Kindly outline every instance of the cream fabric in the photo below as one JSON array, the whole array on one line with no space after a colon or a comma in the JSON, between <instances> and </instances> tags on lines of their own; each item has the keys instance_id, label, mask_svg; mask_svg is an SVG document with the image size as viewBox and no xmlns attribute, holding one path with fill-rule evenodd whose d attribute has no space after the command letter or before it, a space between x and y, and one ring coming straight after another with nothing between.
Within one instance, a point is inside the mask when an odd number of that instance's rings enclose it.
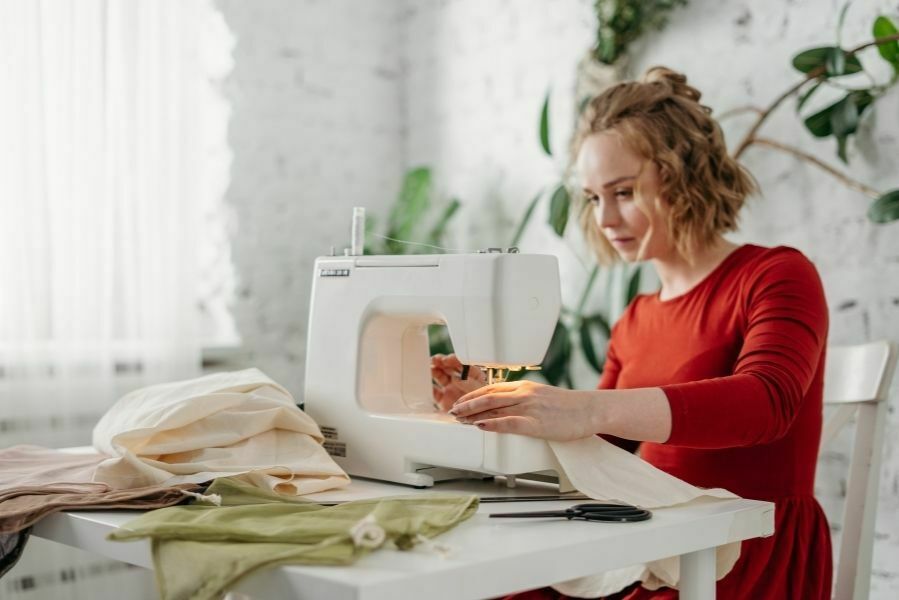
<instances>
[{"instance_id":1,"label":"cream fabric","mask_svg":"<svg viewBox=\"0 0 899 600\"><path fill-rule=\"evenodd\" d=\"M219 477L240 475L253 484L281 494L308 494L346 485L350 479L321 446L323 438L316 423L296 406L290 393L256 369L214 374L195 379L146 387L125 395L102 417L92 433L95 450L112 457L97 467L94 479L118 489L161 484L196 483Z\"/></svg>"},{"instance_id":2,"label":"cream fabric","mask_svg":"<svg viewBox=\"0 0 899 600\"><path fill-rule=\"evenodd\" d=\"M738 498L724 489L704 489L698 488L660 470L632 454L596 436L568 442L549 442L560 464L573 485L581 492L595 500L625 503L651 509ZM677 588L680 577L678 556L564 582L551 586L566 595L582 598L594 598L611 594L621 590L636 581L641 581L644 587L655 589L665 586ZM717 548L716 578L720 580L732 569L740 554L740 541Z\"/></svg>"}]
</instances>

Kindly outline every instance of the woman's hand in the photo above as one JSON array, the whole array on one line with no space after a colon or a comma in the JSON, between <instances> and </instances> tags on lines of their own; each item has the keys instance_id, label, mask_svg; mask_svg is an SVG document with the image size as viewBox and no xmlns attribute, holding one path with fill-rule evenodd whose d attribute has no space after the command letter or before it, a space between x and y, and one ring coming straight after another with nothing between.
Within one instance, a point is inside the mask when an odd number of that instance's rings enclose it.
<instances>
[{"instance_id":1,"label":"woman's hand","mask_svg":"<svg viewBox=\"0 0 899 600\"><path fill-rule=\"evenodd\" d=\"M463 381L460 377L463 366L455 354L444 355L438 354L431 357L431 375L433 382L432 388L434 400L442 412L447 412L462 396L485 385L487 379L481 369L476 367L469 370L467 379Z\"/></svg>"},{"instance_id":2,"label":"woman's hand","mask_svg":"<svg viewBox=\"0 0 899 600\"><path fill-rule=\"evenodd\" d=\"M474 424L485 431L520 434L549 440L566 441L587 437L597 432L598 412L601 405L595 397L596 392L585 392L558 388L526 380L514 382L499 383L480 388L462 397L449 412L461 422Z\"/></svg>"}]
</instances>

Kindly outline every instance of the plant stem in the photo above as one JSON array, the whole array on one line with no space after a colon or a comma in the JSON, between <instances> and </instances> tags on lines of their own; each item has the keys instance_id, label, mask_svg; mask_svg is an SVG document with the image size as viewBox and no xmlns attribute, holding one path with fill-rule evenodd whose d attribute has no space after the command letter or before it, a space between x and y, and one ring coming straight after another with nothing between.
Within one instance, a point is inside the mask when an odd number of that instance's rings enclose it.
<instances>
[{"instance_id":1,"label":"plant stem","mask_svg":"<svg viewBox=\"0 0 899 600\"><path fill-rule=\"evenodd\" d=\"M849 188L860 192L872 198L878 198L882 193L858 181L851 178L845 174L812 155L792 146L787 145L767 138L753 138L749 145L756 144L773 148L792 155L800 159L813 164L831 175Z\"/></svg>"},{"instance_id":2,"label":"plant stem","mask_svg":"<svg viewBox=\"0 0 899 600\"><path fill-rule=\"evenodd\" d=\"M807 83L825 74L826 66L822 64L818 67L809 71L803 79L776 98L760 115L738 146L734 154L734 158L738 159L752 143L758 131L773 111L788 98L795 94ZM870 41L846 52L847 56L853 56L857 53L869 47L899 40L899 34L894 34Z\"/></svg>"},{"instance_id":3,"label":"plant stem","mask_svg":"<svg viewBox=\"0 0 899 600\"><path fill-rule=\"evenodd\" d=\"M763 112L763 109L755 106L748 105L746 106L738 107L727 111L717 116L717 120L720 122L725 119L744 113L748 112L752 112L759 115Z\"/></svg>"}]
</instances>

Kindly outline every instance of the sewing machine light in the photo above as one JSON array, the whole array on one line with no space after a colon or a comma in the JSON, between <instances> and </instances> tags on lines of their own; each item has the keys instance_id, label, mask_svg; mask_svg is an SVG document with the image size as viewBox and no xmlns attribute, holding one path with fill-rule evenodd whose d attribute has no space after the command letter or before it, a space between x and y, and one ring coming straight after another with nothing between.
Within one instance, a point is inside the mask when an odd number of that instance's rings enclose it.
<instances>
[{"instance_id":1,"label":"sewing machine light","mask_svg":"<svg viewBox=\"0 0 899 600\"><path fill-rule=\"evenodd\" d=\"M504 368L496 367L484 367L483 369L485 373L488 385L505 382L508 378L510 373L523 371L532 371L541 370L541 365L523 365L521 366L509 366Z\"/></svg>"}]
</instances>

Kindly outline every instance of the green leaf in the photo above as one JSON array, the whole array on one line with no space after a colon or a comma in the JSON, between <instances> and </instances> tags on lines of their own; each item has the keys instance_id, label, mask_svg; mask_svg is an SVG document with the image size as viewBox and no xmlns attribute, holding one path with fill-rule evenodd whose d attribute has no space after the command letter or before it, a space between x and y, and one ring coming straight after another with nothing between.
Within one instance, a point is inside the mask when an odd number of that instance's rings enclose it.
<instances>
[{"instance_id":1,"label":"green leaf","mask_svg":"<svg viewBox=\"0 0 899 600\"><path fill-rule=\"evenodd\" d=\"M840 159L843 163L848 164L847 149L848 136L835 136L837 141L837 154Z\"/></svg>"},{"instance_id":2,"label":"green leaf","mask_svg":"<svg viewBox=\"0 0 899 600\"><path fill-rule=\"evenodd\" d=\"M809 73L818 68L822 68L822 75L836 76L837 75L828 71L828 60L832 53L838 52L842 54L843 64L842 72L838 75L844 75L856 73L862 71L862 65L854 55L850 55L840 48L829 46L809 49L797 54L792 61L794 68L803 73Z\"/></svg>"},{"instance_id":3,"label":"green leaf","mask_svg":"<svg viewBox=\"0 0 899 600\"><path fill-rule=\"evenodd\" d=\"M642 270L638 265L634 272L632 273L628 283L626 300L627 304L630 304L639 292Z\"/></svg>"},{"instance_id":4,"label":"green leaf","mask_svg":"<svg viewBox=\"0 0 899 600\"><path fill-rule=\"evenodd\" d=\"M899 190L893 190L882 195L873 202L869 208L867 215L871 221L882 224L897 220L899 220Z\"/></svg>"},{"instance_id":5,"label":"green leaf","mask_svg":"<svg viewBox=\"0 0 899 600\"><path fill-rule=\"evenodd\" d=\"M551 385L559 385L565 378L568 372L571 353L570 333L562 322L558 321L542 364L542 370L538 373Z\"/></svg>"},{"instance_id":6,"label":"green leaf","mask_svg":"<svg viewBox=\"0 0 899 600\"><path fill-rule=\"evenodd\" d=\"M873 96L866 90L855 90L850 92L840 100L828 106L804 120L805 125L810 132L817 137L827 137L835 133L834 126L834 120L839 125L841 134L847 135L855 132L855 128L847 128L846 125L850 123L857 126L858 118L873 101ZM846 117L853 107L857 118ZM838 117L833 117L834 113L839 113Z\"/></svg>"},{"instance_id":7,"label":"green leaf","mask_svg":"<svg viewBox=\"0 0 899 600\"><path fill-rule=\"evenodd\" d=\"M842 31L848 9L852 2L852 0L847 0L849 1L845 2L839 14L837 24L837 39L841 40Z\"/></svg>"},{"instance_id":8,"label":"green leaf","mask_svg":"<svg viewBox=\"0 0 899 600\"><path fill-rule=\"evenodd\" d=\"M550 93L547 92L541 111L540 124L540 130L539 132L541 145L544 151L547 155L552 156L552 152L550 147L549 132L549 107Z\"/></svg>"},{"instance_id":9,"label":"green leaf","mask_svg":"<svg viewBox=\"0 0 899 600\"><path fill-rule=\"evenodd\" d=\"M542 196L543 190L541 189L530 202L521 220L509 245L512 247L517 247L530 220L538 202Z\"/></svg>"},{"instance_id":10,"label":"green leaf","mask_svg":"<svg viewBox=\"0 0 899 600\"><path fill-rule=\"evenodd\" d=\"M550 210L549 223L557 235L562 237L568 222L571 202L570 196L567 189L564 184L560 184L553 193L550 203Z\"/></svg>"},{"instance_id":11,"label":"green leaf","mask_svg":"<svg viewBox=\"0 0 899 600\"><path fill-rule=\"evenodd\" d=\"M826 71L829 76L838 76L844 74L846 62L845 54L841 48L830 48L827 54L826 63Z\"/></svg>"},{"instance_id":12,"label":"green leaf","mask_svg":"<svg viewBox=\"0 0 899 600\"><path fill-rule=\"evenodd\" d=\"M429 233L426 239L427 244L438 246L442 244L446 229L452 218L461 206L461 202L457 199L453 198L444 210L437 222Z\"/></svg>"},{"instance_id":13,"label":"green leaf","mask_svg":"<svg viewBox=\"0 0 899 600\"><path fill-rule=\"evenodd\" d=\"M831 105L808 117L803 121L806 127L815 137L828 137L832 132L830 117L834 105Z\"/></svg>"},{"instance_id":14,"label":"green leaf","mask_svg":"<svg viewBox=\"0 0 899 600\"><path fill-rule=\"evenodd\" d=\"M856 131L859 119L859 111L857 107L857 100L855 94L849 93L837 106L830 114L830 119L832 132L838 143L838 156L844 163L848 163L848 158L846 153L848 136Z\"/></svg>"},{"instance_id":15,"label":"green leaf","mask_svg":"<svg viewBox=\"0 0 899 600\"><path fill-rule=\"evenodd\" d=\"M611 328L606 318L600 312L595 314L582 318L579 333L582 350L588 363L597 373L601 373L603 367L604 359L596 352L592 336L593 330L597 331L603 340L609 340L611 336Z\"/></svg>"},{"instance_id":16,"label":"green leaf","mask_svg":"<svg viewBox=\"0 0 899 600\"><path fill-rule=\"evenodd\" d=\"M406 241L411 241L413 232L426 212L430 201L431 175L430 169L426 167L412 168L406 173L400 195L391 212L390 216L387 236L393 238ZM394 242L387 244L398 250L405 245Z\"/></svg>"},{"instance_id":17,"label":"green leaf","mask_svg":"<svg viewBox=\"0 0 899 600\"><path fill-rule=\"evenodd\" d=\"M579 333L580 337L582 351L589 365L598 373L602 373L602 364L596 353L591 337L591 330L589 321L585 319L582 321Z\"/></svg>"},{"instance_id":18,"label":"green leaf","mask_svg":"<svg viewBox=\"0 0 899 600\"><path fill-rule=\"evenodd\" d=\"M799 112L812 95L821 85L824 81L824 79L819 79L815 84L807 89L801 96L798 101L796 108L797 113Z\"/></svg>"},{"instance_id":19,"label":"green leaf","mask_svg":"<svg viewBox=\"0 0 899 600\"><path fill-rule=\"evenodd\" d=\"M881 56L892 65L895 71L899 74L899 41L895 40L877 45ZM873 27L873 36L877 39L895 35L899 32L890 19L884 16L879 16L875 21Z\"/></svg>"},{"instance_id":20,"label":"green leaf","mask_svg":"<svg viewBox=\"0 0 899 600\"><path fill-rule=\"evenodd\" d=\"M599 313L596 313L587 317L593 327L595 325L606 339L610 339L611 335L611 326L607 318L603 315Z\"/></svg>"}]
</instances>

